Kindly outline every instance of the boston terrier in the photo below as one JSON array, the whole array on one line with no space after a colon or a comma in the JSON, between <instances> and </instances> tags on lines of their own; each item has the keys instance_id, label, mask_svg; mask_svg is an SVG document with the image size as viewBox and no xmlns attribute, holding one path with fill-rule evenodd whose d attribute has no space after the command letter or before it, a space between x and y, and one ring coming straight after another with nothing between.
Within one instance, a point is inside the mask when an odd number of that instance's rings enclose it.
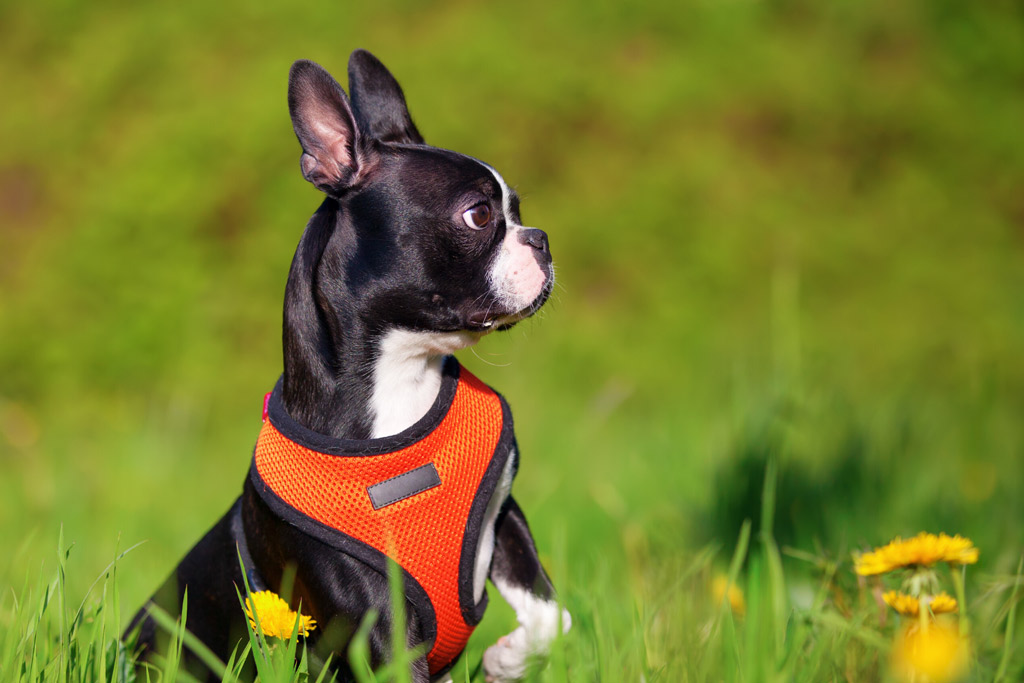
<instances>
[{"instance_id":1,"label":"boston terrier","mask_svg":"<svg viewBox=\"0 0 1024 683\"><path fill-rule=\"evenodd\" d=\"M489 681L521 679L530 658L547 652L550 642L570 625L569 613L559 607L523 514L509 493L519 462L509 409L503 398L460 366L451 354L532 315L546 302L554 282L552 260L545 232L521 225L518 197L494 167L468 156L427 145L410 117L401 87L373 55L358 49L347 65L351 98L321 66L300 60L291 67L288 96L292 124L302 148L301 175L326 195L300 238L287 281L284 310L283 374L266 403L264 422L240 499L186 556L151 602L178 616L187 600L187 628L224 661L247 632L237 593L248 582L253 590L281 591L283 576L293 575L291 607L316 620L306 642L349 679L347 645L368 614L378 615L369 632L370 666L380 666L391 658L393 614L389 597L389 567L398 566L405 594L406 647L420 647L411 671L415 682L444 681L486 608L486 578L514 609L520 626L484 651L483 666ZM149 614L147 602L129 626L147 658L166 640Z\"/></svg>"}]
</instances>

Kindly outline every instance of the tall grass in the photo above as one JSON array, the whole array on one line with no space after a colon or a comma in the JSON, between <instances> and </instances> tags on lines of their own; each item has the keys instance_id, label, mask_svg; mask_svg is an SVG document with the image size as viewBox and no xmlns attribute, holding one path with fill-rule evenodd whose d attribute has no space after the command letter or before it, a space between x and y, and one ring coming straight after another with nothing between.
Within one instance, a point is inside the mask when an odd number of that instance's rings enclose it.
<instances>
[{"instance_id":1,"label":"tall grass","mask_svg":"<svg viewBox=\"0 0 1024 683\"><path fill-rule=\"evenodd\" d=\"M592 586L570 586L564 595L575 625L569 634L555 640L547 657L536 659L526 680L547 683L578 681L856 681L897 680L888 664L901 623L879 600L881 583L854 578L849 559L778 546L773 535L777 486L776 464L770 459L763 479L761 520L756 530L748 519L728 554L712 545L677 557L672 562L644 567L628 587L633 598L633 614L624 622L604 597L617 588L598 577ZM228 662L221 662L175 620L158 609L153 615L171 637L167 652L137 669L130 644L121 643L117 585L127 551L120 553L79 600L68 595L66 577L73 564L62 533L58 539L56 573L50 581L28 579L20 593L6 596L0 611L0 679L7 681L54 681L83 683L113 680L194 681L182 665L184 650L191 650L223 681L245 680L250 673L265 683L333 680L329 665L307 649L296 624L290 638L265 637L257 613L248 630L248 641L239 644ZM1015 631L1024 558L1015 575L968 577L962 568L950 572L959 600L961 630L972 639L966 681L1012 681L1024 676L1024 653ZM368 613L344 654L359 683L409 683L409 662L424 651L405 647L404 603L400 572L393 565L389 577L392 602L399 606L394 623L391 662L375 671L369 665L368 633L378 615ZM478 645L471 647L452 672L455 681L483 681ZM714 590L716 576L724 578L726 590ZM239 609L243 611L247 584L239 595Z\"/></svg>"},{"instance_id":2,"label":"tall grass","mask_svg":"<svg viewBox=\"0 0 1024 683\"><path fill-rule=\"evenodd\" d=\"M9 681L56 681L71 683L134 679L133 659L128 645L120 641L121 630L118 573L119 563L129 551L118 554L79 600L69 595L67 582L72 546L66 544L62 529L57 544L55 575L50 579L26 577L20 591L11 590L0 597L0 678Z\"/></svg>"}]
</instances>

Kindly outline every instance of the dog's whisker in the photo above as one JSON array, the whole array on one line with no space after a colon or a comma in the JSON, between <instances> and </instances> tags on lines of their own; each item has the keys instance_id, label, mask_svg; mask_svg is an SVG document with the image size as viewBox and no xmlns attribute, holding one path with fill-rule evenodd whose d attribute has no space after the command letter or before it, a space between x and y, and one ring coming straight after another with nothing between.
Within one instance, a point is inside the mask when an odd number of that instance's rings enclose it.
<instances>
[{"instance_id":1,"label":"dog's whisker","mask_svg":"<svg viewBox=\"0 0 1024 683\"><path fill-rule=\"evenodd\" d=\"M470 349L471 353L479 360L487 365L494 367L502 368L506 367L510 367L513 363L512 361L505 363L497 363L486 359L481 356L477 351L475 346L471 346Z\"/></svg>"}]
</instances>

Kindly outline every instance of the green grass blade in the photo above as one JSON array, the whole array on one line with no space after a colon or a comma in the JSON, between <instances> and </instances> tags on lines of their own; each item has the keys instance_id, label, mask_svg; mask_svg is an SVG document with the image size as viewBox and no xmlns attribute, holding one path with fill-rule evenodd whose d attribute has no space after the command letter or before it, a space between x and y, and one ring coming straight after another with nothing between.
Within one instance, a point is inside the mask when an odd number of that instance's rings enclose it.
<instances>
[{"instance_id":1,"label":"green grass blade","mask_svg":"<svg viewBox=\"0 0 1024 683\"><path fill-rule=\"evenodd\" d=\"M394 679L395 683L411 683L410 661L408 654L407 631L406 627L405 594L401 570L397 563L389 558L388 565L388 573L390 597L390 604L392 615L392 637L391 664L395 671Z\"/></svg>"},{"instance_id":2,"label":"green grass blade","mask_svg":"<svg viewBox=\"0 0 1024 683\"><path fill-rule=\"evenodd\" d=\"M229 668L198 638L184 627L180 627L178 621L162 608L152 603L147 606L147 613L152 617L158 626L171 633L177 631L183 645L199 658L218 678L224 678ZM180 623L184 625L184 613Z\"/></svg>"},{"instance_id":3,"label":"green grass blade","mask_svg":"<svg viewBox=\"0 0 1024 683\"><path fill-rule=\"evenodd\" d=\"M699 676L699 680L709 680L713 665L730 667L734 665L738 656L735 627L728 598L729 588L736 585L742 566L747 556L752 524L748 518L743 523L731 561L727 577L727 584L723 597L718 606L716 615L709 634L707 650L704 654Z\"/></svg>"},{"instance_id":4,"label":"green grass blade","mask_svg":"<svg viewBox=\"0 0 1024 683\"><path fill-rule=\"evenodd\" d=\"M831 628L854 637L881 652L887 652L890 647L889 642L877 632L859 625L833 612L827 611L813 612L807 616L811 621Z\"/></svg>"},{"instance_id":5,"label":"green grass blade","mask_svg":"<svg viewBox=\"0 0 1024 683\"><path fill-rule=\"evenodd\" d=\"M1014 588L1010 600L1010 607L1006 619L1003 650L998 668L994 677L994 683L999 683L1005 679L1010 660L1013 647L1016 612L1018 602L1017 597L1019 591L1024 570L1024 556L1019 562L1014 584Z\"/></svg>"},{"instance_id":6,"label":"green grass blade","mask_svg":"<svg viewBox=\"0 0 1024 683\"><path fill-rule=\"evenodd\" d=\"M376 678L370 664L369 633L378 620L378 613L375 609L371 609L365 615L359 627L350 642L347 655L350 668L358 683L377 683Z\"/></svg>"}]
</instances>

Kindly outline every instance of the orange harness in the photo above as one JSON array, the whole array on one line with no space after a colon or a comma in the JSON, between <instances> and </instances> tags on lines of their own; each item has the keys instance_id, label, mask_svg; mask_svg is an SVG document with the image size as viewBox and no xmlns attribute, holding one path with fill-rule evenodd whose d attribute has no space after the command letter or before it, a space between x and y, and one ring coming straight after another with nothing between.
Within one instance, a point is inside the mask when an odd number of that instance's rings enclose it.
<instances>
[{"instance_id":1,"label":"orange harness","mask_svg":"<svg viewBox=\"0 0 1024 683\"><path fill-rule=\"evenodd\" d=\"M365 562L386 575L388 556L403 569L407 597L417 611L430 649L426 659L432 675L448 669L462 652L486 605L486 592L477 604L473 592L474 565L483 517L512 448L511 418L503 398L451 359L446 367L446 380L432 411L414 426L396 437L363 441L332 439L309 432L287 417L276 391L270 402L270 419L264 423L256 445L251 475L257 492L284 516L299 514L298 526Z\"/></svg>"}]
</instances>

